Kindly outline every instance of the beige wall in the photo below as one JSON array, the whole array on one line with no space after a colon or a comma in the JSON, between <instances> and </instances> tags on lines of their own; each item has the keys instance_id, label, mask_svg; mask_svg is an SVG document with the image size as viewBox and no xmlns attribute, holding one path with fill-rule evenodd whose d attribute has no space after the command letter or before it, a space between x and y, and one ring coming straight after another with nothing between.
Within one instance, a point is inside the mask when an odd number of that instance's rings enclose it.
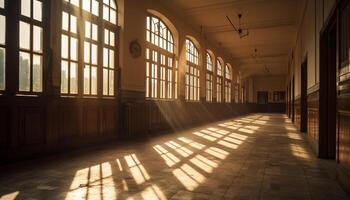
<instances>
[{"instance_id":1,"label":"beige wall","mask_svg":"<svg viewBox=\"0 0 350 200\"><path fill-rule=\"evenodd\" d=\"M287 85L294 75L295 77L295 96L298 97L300 96L301 79L300 78L301 69L301 65L307 58L308 72L308 85L309 93L313 91L318 88L319 80L319 36L320 32L326 21L331 11L334 6L335 0L305 0L304 8L302 16L300 18L300 23L297 34L297 38L295 42L294 46L290 54L290 61L289 72L286 84Z\"/></svg>"},{"instance_id":2,"label":"beige wall","mask_svg":"<svg viewBox=\"0 0 350 200\"><path fill-rule=\"evenodd\" d=\"M283 75L278 75L274 76L257 76L253 77L254 88L253 97L253 102L256 103L257 103L257 92L260 91L267 91L269 94L269 102L272 102L273 100L273 95L272 95L274 91L284 91L285 89L283 83L285 80L285 76Z\"/></svg>"},{"instance_id":3,"label":"beige wall","mask_svg":"<svg viewBox=\"0 0 350 200\"><path fill-rule=\"evenodd\" d=\"M184 70L186 61L185 58L185 41L187 36L191 36L198 41L201 55L200 59L201 69L201 97L205 98L205 71L202 69L205 69L205 54L206 49L210 49L214 53L216 57L222 57L225 62L230 62L232 63L226 54L209 40L208 40L190 25L186 23L186 19L181 18L181 13L174 12L172 8L166 7L167 5L161 0L145 0L141 1L137 0L118 0L119 7L122 4L120 15L124 15L124 18L120 19L121 32L120 41L124 41L120 45L121 86L123 90L127 90L143 92L145 91L145 63L146 25L146 17L149 13L148 10L153 10L159 12L171 22L178 32L178 39L175 38L176 52L179 64L179 77L180 95L184 97ZM129 52L129 43L134 40L138 40L142 48L142 56L136 59L132 57ZM232 65L236 73L235 66Z\"/></svg>"}]
</instances>

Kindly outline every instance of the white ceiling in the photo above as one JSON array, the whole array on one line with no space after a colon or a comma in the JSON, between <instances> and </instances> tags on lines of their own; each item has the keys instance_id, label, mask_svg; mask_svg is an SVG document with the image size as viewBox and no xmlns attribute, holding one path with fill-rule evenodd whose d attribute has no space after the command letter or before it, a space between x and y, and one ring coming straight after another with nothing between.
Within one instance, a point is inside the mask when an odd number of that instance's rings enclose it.
<instances>
[{"instance_id":1,"label":"white ceiling","mask_svg":"<svg viewBox=\"0 0 350 200\"><path fill-rule=\"evenodd\" d=\"M299 19L301 15L303 0L168 0L167 2L184 13L184 17L197 29L202 26L205 34L210 40L215 42L231 55L235 65L238 67L244 76L268 74L287 74L288 55L292 47L295 40ZM240 39L238 35L233 29L226 17L229 16L234 24L238 26L238 13L243 13L242 23L242 27L249 30L250 33L248 37ZM254 49L257 48L257 55L254 59Z\"/></svg>"}]
</instances>

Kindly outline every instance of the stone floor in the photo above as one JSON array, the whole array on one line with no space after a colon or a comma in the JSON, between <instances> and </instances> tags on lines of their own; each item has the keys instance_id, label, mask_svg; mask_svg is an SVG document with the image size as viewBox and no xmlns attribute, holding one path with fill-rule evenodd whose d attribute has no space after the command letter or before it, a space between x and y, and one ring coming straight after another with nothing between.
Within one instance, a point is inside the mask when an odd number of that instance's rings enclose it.
<instances>
[{"instance_id":1,"label":"stone floor","mask_svg":"<svg viewBox=\"0 0 350 200\"><path fill-rule=\"evenodd\" d=\"M348 198L344 192L334 180L331 169L335 162L316 159L314 154L304 136L298 132L288 119L284 115L262 114L255 114L241 117L155 138L145 142L114 147L109 146L99 149L82 152L75 152L24 165L0 176L0 200L67 199L102 200L125 199L131 200L144 199L160 200L169 199L267 199L324 199L331 200Z\"/></svg>"}]
</instances>

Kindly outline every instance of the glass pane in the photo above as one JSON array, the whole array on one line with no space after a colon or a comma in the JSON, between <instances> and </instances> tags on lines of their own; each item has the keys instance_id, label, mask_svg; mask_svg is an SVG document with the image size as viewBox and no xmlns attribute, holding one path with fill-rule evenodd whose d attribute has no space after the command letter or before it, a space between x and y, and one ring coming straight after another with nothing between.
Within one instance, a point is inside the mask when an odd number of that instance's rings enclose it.
<instances>
[{"instance_id":1,"label":"glass pane","mask_svg":"<svg viewBox=\"0 0 350 200\"><path fill-rule=\"evenodd\" d=\"M42 31L43 31L41 27L35 26L33 28L33 49L36 53L37 52L41 53L42 51L42 35L43 35Z\"/></svg>"},{"instance_id":2,"label":"glass pane","mask_svg":"<svg viewBox=\"0 0 350 200\"><path fill-rule=\"evenodd\" d=\"M109 66L110 68L114 68L114 52L115 51L111 50L110 50L109 54L110 52L109 59Z\"/></svg>"},{"instance_id":3,"label":"glass pane","mask_svg":"<svg viewBox=\"0 0 350 200\"><path fill-rule=\"evenodd\" d=\"M71 14L70 27L70 31L73 33L77 33L77 17L76 17L72 15Z\"/></svg>"},{"instance_id":4,"label":"glass pane","mask_svg":"<svg viewBox=\"0 0 350 200\"><path fill-rule=\"evenodd\" d=\"M21 0L21 14L28 17L31 17L31 0Z\"/></svg>"},{"instance_id":5,"label":"glass pane","mask_svg":"<svg viewBox=\"0 0 350 200\"><path fill-rule=\"evenodd\" d=\"M97 95L97 69L96 67L92 67L91 72L91 94L93 95Z\"/></svg>"},{"instance_id":6,"label":"glass pane","mask_svg":"<svg viewBox=\"0 0 350 200\"><path fill-rule=\"evenodd\" d=\"M85 24L85 37L87 38L91 38L91 23L88 21L86 21Z\"/></svg>"},{"instance_id":7,"label":"glass pane","mask_svg":"<svg viewBox=\"0 0 350 200\"><path fill-rule=\"evenodd\" d=\"M72 37L71 39L70 50L70 59L73 60L77 61L78 53L78 41L77 39Z\"/></svg>"},{"instance_id":8,"label":"glass pane","mask_svg":"<svg viewBox=\"0 0 350 200\"><path fill-rule=\"evenodd\" d=\"M6 40L6 30L5 32L6 28L5 30L6 26L6 17L2 15L0 15L0 30L3 30L1 31L0 32L0 44L5 44Z\"/></svg>"},{"instance_id":9,"label":"glass pane","mask_svg":"<svg viewBox=\"0 0 350 200\"><path fill-rule=\"evenodd\" d=\"M62 29L66 31L70 30L69 29L68 26L69 28L69 14L65 12L62 12Z\"/></svg>"},{"instance_id":10,"label":"glass pane","mask_svg":"<svg viewBox=\"0 0 350 200\"><path fill-rule=\"evenodd\" d=\"M29 51L30 47L30 25L27 23L20 21L20 48L24 49L28 49Z\"/></svg>"},{"instance_id":11,"label":"glass pane","mask_svg":"<svg viewBox=\"0 0 350 200\"><path fill-rule=\"evenodd\" d=\"M90 94L90 67L89 65L85 65L84 70L84 94Z\"/></svg>"},{"instance_id":12,"label":"glass pane","mask_svg":"<svg viewBox=\"0 0 350 200\"><path fill-rule=\"evenodd\" d=\"M86 63L90 63L90 43L88 42L84 42L84 60Z\"/></svg>"},{"instance_id":13,"label":"glass pane","mask_svg":"<svg viewBox=\"0 0 350 200\"><path fill-rule=\"evenodd\" d=\"M108 50L109 49L105 48L103 50L103 65L104 67L108 67L108 59L109 61L108 57L109 53L108 54Z\"/></svg>"},{"instance_id":14,"label":"glass pane","mask_svg":"<svg viewBox=\"0 0 350 200\"><path fill-rule=\"evenodd\" d=\"M0 8L4 8L4 0L0 0Z\"/></svg>"},{"instance_id":15,"label":"glass pane","mask_svg":"<svg viewBox=\"0 0 350 200\"><path fill-rule=\"evenodd\" d=\"M33 5L33 17L35 20L42 21L42 2L38 1L39 0L34 0Z\"/></svg>"},{"instance_id":16,"label":"glass pane","mask_svg":"<svg viewBox=\"0 0 350 200\"><path fill-rule=\"evenodd\" d=\"M62 58L64 58L68 59L68 49L69 51L68 44L68 36L66 35L62 35L61 42L61 54Z\"/></svg>"},{"instance_id":17,"label":"glass pane","mask_svg":"<svg viewBox=\"0 0 350 200\"><path fill-rule=\"evenodd\" d=\"M78 71L77 63L71 62L70 65L70 93L73 94L77 94L78 92L78 74L77 69Z\"/></svg>"},{"instance_id":18,"label":"glass pane","mask_svg":"<svg viewBox=\"0 0 350 200\"><path fill-rule=\"evenodd\" d=\"M30 54L28 53L20 52L19 65L19 91L30 91Z\"/></svg>"},{"instance_id":19,"label":"glass pane","mask_svg":"<svg viewBox=\"0 0 350 200\"><path fill-rule=\"evenodd\" d=\"M79 0L70 0L71 4L72 4L79 7ZM87 0L83 0L85 1Z\"/></svg>"},{"instance_id":20,"label":"glass pane","mask_svg":"<svg viewBox=\"0 0 350 200\"><path fill-rule=\"evenodd\" d=\"M110 13L110 22L114 24L116 24L116 12L113 10L111 10Z\"/></svg>"},{"instance_id":21,"label":"glass pane","mask_svg":"<svg viewBox=\"0 0 350 200\"><path fill-rule=\"evenodd\" d=\"M91 63L97 65L97 55L98 57L97 52L97 45L93 44L92 43L91 54Z\"/></svg>"},{"instance_id":22,"label":"glass pane","mask_svg":"<svg viewBox=\"0 0 350 200\"><path fill-rule=\"evenodd\" d=\"M109 95L114 95L114 72L111 70L109 70Z\"/></svg>"},{"instance_id":23,"label":"glass pane","mask_svg":"<svg viewBox=\"0 0 350 200\"><path fill-rule=\"evenodd\" d=\"M103 8L103 19L107 21L109 21L109 7L104 5Z\"/></svg>"},{"instance_id":24,"label":"glass pane","mask_svg":"<svg viewBox=\"0 0 350 200\"><path fill-rule=\"evenodd\" d=\"M109 43L109 32L106 28L104 31L104 43L108 45Z\"/></svg>"},{"instance_id":25,"label":"glass pane","mask_svg":"<svg viewBox=\"0 0 350 200\"><path fill-rule=\"evenodd\" d=\"M68 62L66 61L61 61L61 93L68 93Z\"/></svg>"},{"instance_id":26,"label":"glass pane","mask_svg":"<svg viewBox=\"0 0 350 200\"><path fill-rule=\"evenodd\" d=\"M89 12L90 12L91 8L91 1L89 0L83 0L83 9Z\"/></svg>"},{"instance_id":27,"label":"glass pane","mask_svg":"<svg viewBox=\"0 0 350 200\"><path fill-rule=\"evenodd\" d=\"M33 55L33 91L36 92L42 92L42 56L37 55Z\"/></svg>"},{"instance_id":28,"label":"glass pane","mask_svg":"<svg viewBox=\"0 0 350 200\"><path fill-rule=\"evenodd\" d=\"M96 24L92 24L92 39L96 41L98 40L98 28Z\"/></svg>"},{"instance_id":29,"label":"glass pane","mask_svg":"<svg viewBox=\"0 0 350 200\"><path fill-rule=\"evenodd\" d=\"M108 95L108 71L107 69L103 69L103 95Z\"/></svg>"},{"instance_id":30,"label":"glass pane","mask_svg":"<svg viewBox=\"0 0 350 200\"><path fill-rule=\"evenodd\" d=\"M110 34L110 44L111 46L115 46L115 36L114 32L111 31Z\"/></svg>"},{"instance_id":31,"label":"glass pane","mask_svg":"<svg viewBox=\"0 0 350 200\"><path fill-rule=\"evenodd\" d=\"M92 0L92 14L96 15L97 17L99 14L99 5L98 1L94 0ZM85 1L87 0L83 0Z\"/></svg>"},{"instance_id":32,"label":"glass pane","mask_svg":"<svg viewBox=\"0 0 350 200\"><path fill-rule=\"evenodd\" d=\"M5 88L5 59L6 57L5 50L4 48L0 48L0 90L4 90Z\"/></svg>"}]
</instances>

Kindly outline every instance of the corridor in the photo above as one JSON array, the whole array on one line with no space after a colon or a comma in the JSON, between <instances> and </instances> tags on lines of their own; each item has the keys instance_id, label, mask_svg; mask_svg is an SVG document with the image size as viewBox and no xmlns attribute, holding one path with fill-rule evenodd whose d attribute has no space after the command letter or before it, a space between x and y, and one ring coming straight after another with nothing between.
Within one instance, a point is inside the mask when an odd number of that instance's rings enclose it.
<instances>
[{"instance_id":1,"label":"corridor","mask_svg":"<svg viewBox=\"0 0 350 200\"><path fill-rule=\"evenodd\" d=\"M130 200L145 199L156 199L160 200L171 199L307 199L349 199L335 180L334 170L336 163L330 161L317 159L308 142L305 135L300 134L295 127L285 115L277 114L253 114L245 116L194 128L180 132L154 137L145 142L115 146L110 145L102 148L66 153L30 163L16 164L14 168L3 170L0 176L0 200L29 199L57 199L68 200L72 199L101 200L126 199Z\"/></svg>"}]
</instances>

